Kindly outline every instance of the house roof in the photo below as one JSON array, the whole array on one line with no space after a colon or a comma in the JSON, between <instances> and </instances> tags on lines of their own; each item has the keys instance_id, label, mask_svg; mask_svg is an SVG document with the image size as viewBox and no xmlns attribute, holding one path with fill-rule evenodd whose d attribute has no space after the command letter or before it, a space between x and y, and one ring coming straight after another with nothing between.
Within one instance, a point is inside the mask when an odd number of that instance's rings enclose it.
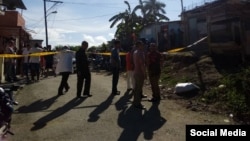
<instances>
[{"instance_id":1,"label":"house roof","mask_svg":"<svg viewBox=\"0 0 250 141\"><path fill-rule=\"evenodd\" d=\"M2 5L6 6L8 10L15 10L13 9L18 8L26 10L27 9L22 0L0 0L0 5Z\"/></svg>"}]
</instances>

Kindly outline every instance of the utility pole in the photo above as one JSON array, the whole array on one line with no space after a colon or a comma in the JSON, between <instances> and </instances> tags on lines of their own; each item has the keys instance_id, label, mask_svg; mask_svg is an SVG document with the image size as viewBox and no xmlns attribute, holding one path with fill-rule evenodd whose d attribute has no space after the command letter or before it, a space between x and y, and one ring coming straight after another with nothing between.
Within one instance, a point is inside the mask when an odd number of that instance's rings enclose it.
<instances>
[{"instance_id":1,"label":"utility pole","mask_svg":"<svg viewBox=\"0 0 250 141\"><path fill-rule=\"evenodd\" d=\"M45 25L45 33L46 43L46 47L48 47L48 37L47 24L47 13L46 4L46 0L44 0L44 11Z\"/></svg>"},{"instance_id":2,"label":"utility pole","mask_svg":"<svg viewBox=\"0 0 250 141\"><path fill-rule=\"evenodd\" d=\"M183 1L184 0L181 0L181 9L182 11L180 12L184 12Z\"/></svg>"},{"instance_id":3,"label":"utility pole","mask_svg":"<svg viewBox=\"0 0 250 141\"><path fill-rule=\"evenodd\" d=\"M55 4L60 3L64 3L61 1L57 1L47 0L43 0L44 2L44 12L45 26L45 33L46 43L46 47L48 47L48 35L47 20L47 15L48 17L47 13L46 2L54 2ZM51 13L58 13L55 11L53 12Z\"/></svg>"}]
</instances>

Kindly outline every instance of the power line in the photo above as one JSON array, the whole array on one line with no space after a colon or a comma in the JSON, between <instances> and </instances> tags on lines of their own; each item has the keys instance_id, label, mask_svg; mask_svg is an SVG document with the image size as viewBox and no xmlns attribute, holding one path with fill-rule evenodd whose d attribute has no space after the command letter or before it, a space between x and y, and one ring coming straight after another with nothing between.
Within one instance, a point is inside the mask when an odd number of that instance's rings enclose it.
<instances>
[{"instance_id":1,"label":"power line","mask_svg":"<svg viewBox=\"0 0 250 141\"><path fill-rule=\"evenodd\" d=\"M110 3L105 2L101 3L103 2L93 3L79 2L69 2L63 1L63 3L70 4L75 4L80 5L78 4L83 5L118 5L122 3L112 3L114 2ZM132 4L136 4L134 3L132 3ZM130 4L131 4L131 3L130 3Z\"/></svg>"},{"instance_id":2,"label":"power line","mask_svg":"<svg viewBox=\"0 0 250 141\"><path fill-rule=\"evenodd\" d=\"M96 18L108 16L116 14L117 13L111 13L113 14L108 14L96 16L90 17L81 18L73 19L68 19L54 20L57 21L76 21L81 20L94 19Z\"/></svg>"}]
</instances>

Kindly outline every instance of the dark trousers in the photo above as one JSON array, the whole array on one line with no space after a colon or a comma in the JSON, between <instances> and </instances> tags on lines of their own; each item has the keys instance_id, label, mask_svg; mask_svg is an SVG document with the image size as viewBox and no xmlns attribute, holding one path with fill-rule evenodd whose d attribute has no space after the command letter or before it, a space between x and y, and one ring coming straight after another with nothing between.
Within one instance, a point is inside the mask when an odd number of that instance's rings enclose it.
<instances>
[{"instance_id":1,"label":"dark trousers","mask_svg":"<svg viewBox=\"0 0 250 141\"><path fill-rule=\"evenodd\" d=\"M60 73L62 76L61 82L58 89L58 93L62 93L64 88L67 89L69 89L69 86L67 81L68 81L69 76L71 72L62 72Z\"/></svg>"},{"instance_id":2,"label":"dark trousers","mask_svg":"<svg viewBox=\"0 0 250 141\"><path fill-rule=\"evenodd\" d=\"M112 76L113 74L112 79L112 93L115 94L117 93L117 88L119 77L119 68L117 68L113 67L112 70Z\"/></svg>"},{"instance_id":3,"label":"dark trousers","mask_svg":"<svg viewBox=\"0 0 250 141\"><path fill-rule=\"evenodd\" d=\"M142 96L143 87L144 83L144 79L145 79L143 75L141 74L134 74L135 83L134 94L133 104L135 105L139 105L141 104Z\"/></svg>"},{"instance_id":4,"label":"dark trousers","mask_svg":"<svg viewBox=\"0 0 250 141\"><path fill-rule=\"evenodd\" d=\"M30 71L29 67L29 63L23 63L23 72L26 77L27 82L29 79L29 69Z\"/></svg>"},{"instance_id":5,"label":"dark trousers","mask_svg":"<svg viewBox=\"0 0 250 141\"><path fill-rule=\"evenodd\" d=\"M83 83L85 83L84 88L84 90L83 95L87 95L90 94L91 79L91 75L89 71L84 73L79 73L78 71L77 78L77 96L81 96L81 94L83 87Z\"/></svg>"},{"instance_id":6,"label":"dark trousers","mask_svg":"<svg viewBox=\"0 0 250 141\"><path fill-rule=\"evenodd\" d=\"M39 80L40 76L40 63L30 63L31 75L31 79L34 80L35 80L35 75L36 77L36 79Z\"/></svg>"},{"instance_id":7,"label":"dark trousers","mask_svg":"<svg viewBox=\"0 0 250 141\"><path fill-rule=\"evenodd\" d=\"M5 79L8 81L14 81L16 79L15 70L15 65L11 62L6 62L4 63L5 69L4 67Z\"/></svg>"},{"instance_id":8,"label":"dark trousers","mask_svg":"<svg viewBox=\"0 0 250 141\"><path fill-rule=\"evenodd\" d=\"M158 99L160 99L160 92L159 83L160 75L149 75L149 80L150 82L153 95L152 94L153 98Z\"/></svg>"}]
</instances>

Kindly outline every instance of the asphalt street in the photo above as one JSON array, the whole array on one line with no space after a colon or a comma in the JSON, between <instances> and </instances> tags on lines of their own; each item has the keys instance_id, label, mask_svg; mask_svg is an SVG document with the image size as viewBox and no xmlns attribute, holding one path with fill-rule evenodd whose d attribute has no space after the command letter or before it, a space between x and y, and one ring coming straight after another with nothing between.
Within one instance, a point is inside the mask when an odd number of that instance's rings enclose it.
<instances>
[{"instance_id":1,"label":"asphalt street","mask_svg":"<svg viewBox=\"0 0 250 141\"><path fill-rule=\"evenodd\" d=\"M131 92L127 92L126 81L122 73L119 81L118 88L122 94L115 96L111 94L111 84L112 76L106 72L92 72L91 92L93 96L88 98L76 99L76 74L70 74L69 81L70 88L68 92L61 96L57 96L57 91L61 77L59 76L55 77L51 76L43 79L38 82L27 85L15 93L15 97L19 104L15 107L15 111L12 118L12 122L11 131L16 134L12 136L8 134L7 141L150 141L185 141L185 124L224 123L225 117L214 115L208 115L205 113L195 112L184 108L171 100L163 99L160 104L154 104L144 99L142 104L146 106L146 110L139 110L130 105L133 98ZM144 93L150 97L151 93L148 84L144 88Z\"/></svg>"}]
</instances>

